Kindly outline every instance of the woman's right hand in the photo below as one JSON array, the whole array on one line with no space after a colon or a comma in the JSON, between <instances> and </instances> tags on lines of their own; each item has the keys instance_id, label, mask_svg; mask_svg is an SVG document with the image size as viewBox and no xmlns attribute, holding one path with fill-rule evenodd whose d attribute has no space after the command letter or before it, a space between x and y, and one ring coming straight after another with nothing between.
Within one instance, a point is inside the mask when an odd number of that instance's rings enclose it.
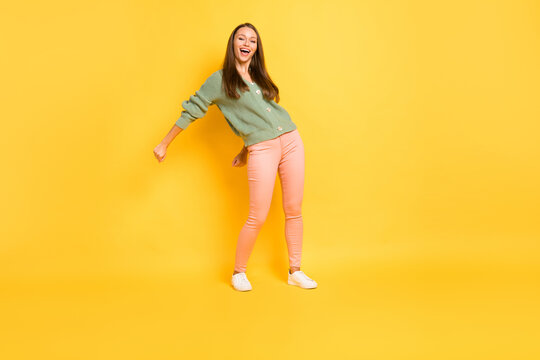
<instances>
[{"instance_id":1,"label":"woman's right hand","mask_svg":"<svg viewBox=\"0 0 540 360\"><path fill-rule=\"evenodd\" d=\"M155 147L153 151L154 154L158 161L161 162L165 159L166 156L167 146L161 143Z\"/></svg>"}]
</instances>

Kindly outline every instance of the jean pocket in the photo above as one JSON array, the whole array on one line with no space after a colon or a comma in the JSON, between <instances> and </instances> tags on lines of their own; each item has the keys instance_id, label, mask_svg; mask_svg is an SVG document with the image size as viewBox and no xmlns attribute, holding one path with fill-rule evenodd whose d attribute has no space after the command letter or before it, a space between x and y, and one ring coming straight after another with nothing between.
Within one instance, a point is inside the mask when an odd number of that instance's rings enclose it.
<instances>
[{"instance_id":1,"label":"jean pocket","mask_svg":"<svg viewBox=\"0 0 540 360\"><path fill-rule=\"evenodd\" d=\"M247 150L250 151L265 148L269 148L271 144L270 143L271 140L268 140L260 142L247 146Z\"/></svg>"}]
</instances>

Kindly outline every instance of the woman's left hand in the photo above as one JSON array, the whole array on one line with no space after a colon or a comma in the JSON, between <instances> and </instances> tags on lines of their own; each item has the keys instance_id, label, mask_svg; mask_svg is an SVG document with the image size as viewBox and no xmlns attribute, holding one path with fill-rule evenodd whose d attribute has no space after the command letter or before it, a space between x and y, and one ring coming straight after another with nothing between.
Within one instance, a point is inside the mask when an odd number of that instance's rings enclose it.
<instances>
[{"instance_id":1,"label":"woman's left hand","mask_svg":"<svg viewBox=\"0 0 540 360\"><path fill-rule=\"evenodd\" d=\"M246 149L245 148L233 159L232 164L233 167L241 167L247 164L247 155L248 153Z\"/></svg>"}]
</instances>

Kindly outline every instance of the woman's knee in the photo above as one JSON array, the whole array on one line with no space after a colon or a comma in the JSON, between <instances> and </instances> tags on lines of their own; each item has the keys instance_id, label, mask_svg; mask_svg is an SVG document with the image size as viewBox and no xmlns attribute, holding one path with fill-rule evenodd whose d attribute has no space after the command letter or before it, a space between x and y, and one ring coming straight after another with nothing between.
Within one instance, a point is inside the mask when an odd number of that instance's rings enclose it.
<instances>
[{"instance_id":1,"label":"woman's knee","mask_svg":"<svg viewBox=\"0 0 540 360\"><path fill-rule=\"evenodd\" d=\"M266 220L267 216L267 214L250 214L248 217L247 223L251 226L255 228L259 229L262 227Z\"/></svg>"},{"instance_id":2,"label":"woman's knee","mask_svg":"<svg viewBox=\"0 0 540 360\"><path fill-rule=\"evenodd\" d=\"M285 202L283 205L284 212L286 217L297 217L302 215L302 210L301 201L291 201L289 202Z\"/></svg>"}]
</instances>

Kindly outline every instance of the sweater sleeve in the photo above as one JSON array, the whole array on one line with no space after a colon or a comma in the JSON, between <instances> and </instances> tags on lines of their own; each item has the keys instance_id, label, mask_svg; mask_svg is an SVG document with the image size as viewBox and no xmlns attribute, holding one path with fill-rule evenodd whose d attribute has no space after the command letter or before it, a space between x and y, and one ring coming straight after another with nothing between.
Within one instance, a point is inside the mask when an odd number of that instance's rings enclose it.
<instances>
[{"instance_id":1,"label":"sweater sleeve","mask_svg":"<svg viewBox=\"0 0 540 360\"><path fill-rule=\"evenodd\" d=\"M202 118L206 113L210 105L214 104L220 93L221 87L221 83L218 72L216 71L206 79L206 80L202 85L199 90L195 91L195 94L191 95L189 99L182 102L183 111L182 111L180 116L175 123L179 128L185 129L197 119Z\"/></svg>"}]
</instances>

